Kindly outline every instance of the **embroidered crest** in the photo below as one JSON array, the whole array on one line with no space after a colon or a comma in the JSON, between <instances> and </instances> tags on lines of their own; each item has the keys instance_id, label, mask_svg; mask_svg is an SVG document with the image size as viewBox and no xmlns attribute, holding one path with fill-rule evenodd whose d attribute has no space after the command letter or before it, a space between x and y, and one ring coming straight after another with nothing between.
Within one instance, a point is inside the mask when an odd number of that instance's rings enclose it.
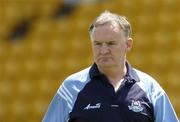
<instances>
[{"instance_id":1,"label":"embroidered crest","mask_svg":"<svg viewBox=\"0 0 180 122\"><path fill-rule=\"evenodd\" d=\"M131 103L132 104L128 106L129 110L130 110L134 112L139 112L143 111L143 107L141 105L140 101L136 100L138 101L135 100L132 100Z\"/></svg>"}]
</instances>

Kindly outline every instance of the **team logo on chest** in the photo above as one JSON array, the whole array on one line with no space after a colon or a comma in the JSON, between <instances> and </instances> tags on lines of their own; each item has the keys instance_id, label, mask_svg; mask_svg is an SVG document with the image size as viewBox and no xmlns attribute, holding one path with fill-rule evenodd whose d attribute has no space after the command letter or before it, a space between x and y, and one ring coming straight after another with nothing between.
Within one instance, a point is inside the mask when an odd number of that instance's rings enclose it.
<instances>
[{"instance_id":1,"label":"team logo on chest","mask_svg":"<svg viewBox=\"0 0 180 122\"><path fill-rule=\"evenodd\" d=\"M140 101L136 100L132 100L131 103L132 104L128 106L129 110L133 111L134 112L139 112L143 111L143 107L141 105Z\"/></svg>"}]
</instances>

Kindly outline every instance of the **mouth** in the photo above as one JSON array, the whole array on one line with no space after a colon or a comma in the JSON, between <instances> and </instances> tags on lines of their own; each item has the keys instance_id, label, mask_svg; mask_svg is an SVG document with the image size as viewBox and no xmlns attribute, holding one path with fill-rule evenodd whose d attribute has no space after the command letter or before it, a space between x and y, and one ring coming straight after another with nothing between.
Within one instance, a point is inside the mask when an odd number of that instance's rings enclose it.
<instances>
[{"instance_id":1,"label":"mouth","mask_svg":"<svg viewBox=\"0 0 180 122\"><path fill-rule=\"evenodd\" d=\"M98 59L106 59L111 58L113 57L101 57Z\"/></svg>"},{"instance_id":2,"label":"mouth","mask_svg":"<svg viewBox=\"0 0 180 122\"><path fill-rule=\"evenodd\" d=\"M107 60L112 59L112 57L100 57L99 60Z\"/></svg>"}]
</instances>

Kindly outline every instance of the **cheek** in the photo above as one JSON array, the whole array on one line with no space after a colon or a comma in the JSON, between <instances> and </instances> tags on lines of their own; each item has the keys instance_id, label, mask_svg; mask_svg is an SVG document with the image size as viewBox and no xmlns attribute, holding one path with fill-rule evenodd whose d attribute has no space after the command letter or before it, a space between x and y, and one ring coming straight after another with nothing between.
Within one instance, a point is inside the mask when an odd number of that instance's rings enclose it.
<instances>
[{"instance_id":1,"label":"cheek","mask_svg":"<svg viewBox=\"0 0 180 122\"><path fill-rule=\"evenodd\" d=\"M95 47L92 48L94 54L95 52L97 54L99 51L99 49Z\"/></svg>"},{"instance_id":2,"label":"cheek","mask_svg":"<svg viewBox=\"0 0 180 122\"><path fill-rule=\"evenodd\" d=\"M122 46L118 49L120 53L125 53L126 51L127 50L125 45Z\"/></svg>"},{"instance_id":3,"label":"cheek","mask_svg":"<svg viewBox=\"0 0 180 122\"><path fill-rule=\"evenodd\" d=\"M121 57L125 54L126 50L125 48L117 48L119 49L112 50L112 55L113 55L117 58Z\"/></svg>"},{"instance_id":4,"label":"cheek","mask_svg":"<svg viewBox=\"0 0 180 122\"><path fill-rule=\"evenodd\" d=\"M92 49L94 57L97 57L98 53L98 50L95 48Z\"/></svg>"}]
</instances>

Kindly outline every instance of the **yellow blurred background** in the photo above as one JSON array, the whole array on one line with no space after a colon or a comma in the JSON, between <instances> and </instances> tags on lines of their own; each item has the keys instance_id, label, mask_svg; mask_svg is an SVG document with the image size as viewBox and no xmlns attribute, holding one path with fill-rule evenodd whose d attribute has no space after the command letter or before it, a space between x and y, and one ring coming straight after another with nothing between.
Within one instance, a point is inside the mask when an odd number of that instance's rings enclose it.
<instances>
[{"instance_id":1,"label":"yellow blurred background","mask_svg":"<svg viewBox=\"0 0 180 122\"><path fill-rule=\"evenodd\" d=\"M59 86L68 75L90 66L93 62L92 60L91 45L88 33L88 27L95 17L105 10L109 10L126 16L132 25L133 31L134 46L128 57L129 62L136 68L141 70L151 75L158 81L168 94L178 116L180 118L180 85L179 81L180 65L180 59L179 55L180 51L180 0L107 0L104 2L100 2L92 4L85 3L77 5L72 14L68 16L55 19L51 18L58 4L63 4L64 0L0 0L0 122L37 122L41 121L51 101ZM25 20L31 20L30 29L24 38L19 38L15 40L10 39L9 35L17 23L21 23Z\"/></svg>"}]
</instances>

